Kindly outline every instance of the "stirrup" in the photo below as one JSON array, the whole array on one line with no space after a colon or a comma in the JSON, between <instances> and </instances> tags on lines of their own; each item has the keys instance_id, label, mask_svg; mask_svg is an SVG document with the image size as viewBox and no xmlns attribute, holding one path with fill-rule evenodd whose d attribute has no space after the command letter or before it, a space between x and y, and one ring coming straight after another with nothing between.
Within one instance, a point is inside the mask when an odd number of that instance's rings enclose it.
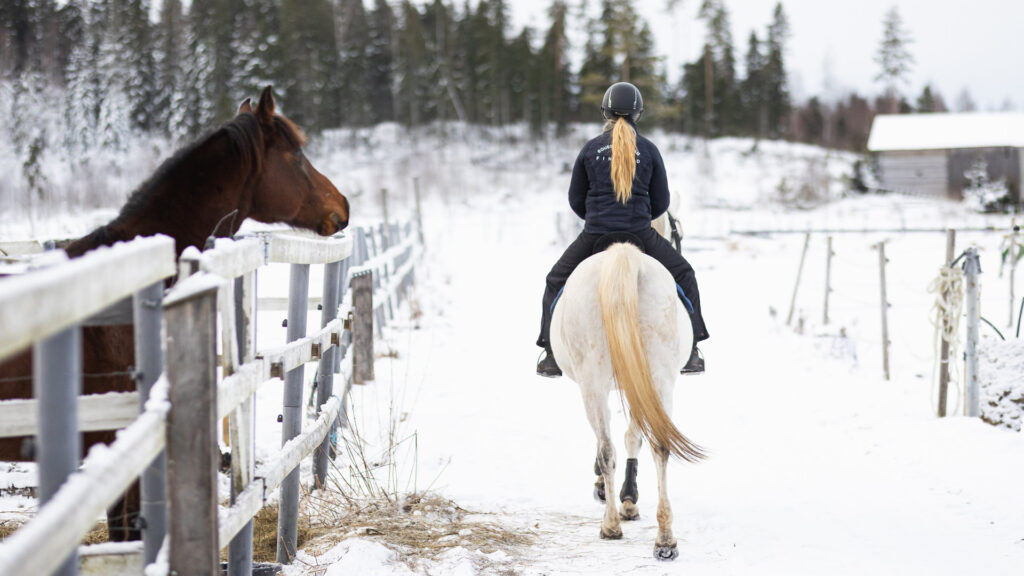
<instances>
[{"instance_id":1,"label":"stirrup","mask_svg":"<svg viewBox=\"0 0 1024 576\"><path fill-rule=\"evenodd\" d=\"M687 362L681 370L679 374L686 375L703 374L705 370L705 364L702 354L698 348L694 347Z\"/></svg>"},{"instance_id":2,"label":"stirrup","mask_svg":"<svg viewBox=\"0 0 1024 576\"><path fill-rule=\"evenodd\" d=\"M562 376L562 372L549 348L545 348L542 353L546 354L542 359L539 355L538 359L536 373L541 376L551 378L556 378Z\"/></svg>"}]
</instances>

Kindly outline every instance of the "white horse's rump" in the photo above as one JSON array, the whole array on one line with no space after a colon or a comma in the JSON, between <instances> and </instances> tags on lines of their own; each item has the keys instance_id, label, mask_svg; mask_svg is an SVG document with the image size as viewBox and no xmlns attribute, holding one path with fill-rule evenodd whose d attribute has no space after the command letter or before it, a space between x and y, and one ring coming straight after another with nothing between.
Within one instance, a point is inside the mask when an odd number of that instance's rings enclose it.
<instances>
[{"instance_id":1,"label":"white horse's rump","mask_svg":"<svg viewBox=\"0 0 1024 576\"><path fill-rule=\"evenodd\" d=\"M671 511L665 483L665 467L670 454L691 462L704 458L701 450L682 435L670 420L672 392L678 371L688 357L692 346L692 331L688 315L677 297L674 279L661 264L630 244L615 244L607 250L589 258L579 265L569 278L554 310L551 328L551 346L555 359L566 375L579 384L588 418L597 437L597 462L606 495L606 513L600 530L603 538L621 538L620 519L612 499L615 493L615 450L610 438L608 396L614 381L628 410L630 423L626 436L628 458L635 458L643 436L650 441L657 470L659 490L658 520L659 530L655 545L655 558L670 559L677 557L676 544L671 531ZM624 499L621 514L624 519L635 519L638 514L634 501Z\"/></svg>"}]
</instances>

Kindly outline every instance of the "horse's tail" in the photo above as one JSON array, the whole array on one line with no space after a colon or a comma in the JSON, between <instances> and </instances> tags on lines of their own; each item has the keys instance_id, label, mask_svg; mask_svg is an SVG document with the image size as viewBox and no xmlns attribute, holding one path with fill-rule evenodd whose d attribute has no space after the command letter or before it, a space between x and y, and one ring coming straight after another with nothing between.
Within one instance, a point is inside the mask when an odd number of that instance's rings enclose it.
<instances>
[{"instance_id":1,"label":"horse's tail","mask_svg":"<svg viewBox=\"0 0 1024 576\"><path fill-rule=\"evenodd\" d=\"M639 254L635 247L617 243L607 250L600 277L599 296L602 318L609 346L613 371L621 397L628 408L632 420L653 446L689 462L697 462L705 457L703 450L684 436L674 425L666 412L656 391L640 329L638 310L638 259L632 256Z\"/></svg>"}]
</instances>

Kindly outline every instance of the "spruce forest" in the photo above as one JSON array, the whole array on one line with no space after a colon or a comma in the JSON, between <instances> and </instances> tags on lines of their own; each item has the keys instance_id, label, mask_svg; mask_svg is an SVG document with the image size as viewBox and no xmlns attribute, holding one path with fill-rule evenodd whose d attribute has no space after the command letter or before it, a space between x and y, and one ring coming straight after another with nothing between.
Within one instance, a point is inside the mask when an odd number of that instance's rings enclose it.
<instances>
[{"instance_id":1,"label":"spruce forest","mask_svg":"<svg viewBox=\"0 0 1024 576\"><path fill-rule=\"evenodd\" d=\"M56 145L72 157L94 149L123 147L131 134L160 134L182 142L231 117L241 99L272 83L285 112L309 131L397 122L409 127L452 121L491 126L524 123L538 131L578 121L594 121L603 90L613 81L629 81L640 87L646 99L645 125L707 137L736 136L794 140L861 152L875 110L887 111L892 92L871 101L854 93L828 104L815 97L796 105L787 87L786 44L790 28L781 2L762 30L751 30L742 49L734 45L726 0L702 0L699 15L706 29L703 56L670 76L645 19L629 0L551 1L546 29L511 29L511 3L505 0L411 2L342 0L166 0L154 5L150 0L6 0L0 6L0 112L14 119L2 130L24 159ZM570 46L569 37L586 38L582 46ZM934 109L936 97L926 95Z\"/></svg>"}]
</instances>

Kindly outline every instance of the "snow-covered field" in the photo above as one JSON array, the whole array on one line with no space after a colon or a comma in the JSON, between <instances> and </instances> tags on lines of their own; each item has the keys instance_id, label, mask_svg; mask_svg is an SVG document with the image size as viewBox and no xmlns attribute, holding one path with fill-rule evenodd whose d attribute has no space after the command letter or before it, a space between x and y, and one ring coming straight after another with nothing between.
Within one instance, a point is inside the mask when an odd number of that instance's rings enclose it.
<instances>
[{"instance_id":1,"label":"snow-covered field","mask_svg":"<svg viewBox=\"0 0 1024 576\"><path fill-rule=\"evenodd\" d=\"M825 236L813 234L790 327L786 322L803 244L803 234L733 235L735 230L883 229L997 226L1007 230L1010 217L970 214L958 203L901 197L844 196L840 178L854 158L800 146L764 142L754 154L750 140L716 140L705 158L700 146L680 137L655 137L664 154L685 230L684 253L696 269L711 337L702 347L709 367L705 375L678 378L673 419L685 434L710 450L711 459L700 465L670 464L668 478L680 556L674 563L659 563L650 556L656 531L653 462L645 450L639 460L640 521L624 524L621 542L598 539L602 509L590 496L595 445L575 383L533 375L543 278L566 244L568 175L564 171L590 126L567 138L534 144L522 133L514 145L497 135L451 136L447 146L384 129L360 135L333 134L315 146L314 162L353 200L354 223L379 217L378 188L387 186L392 216L411 209L410 179L418 175L425 197L426 250L411 307L402 308L380 344L376 383L353 389L351 412L372 455L385 451L393 438L406 439L389 467L397 491L434 491L474 514L529 538L533 543L478 551L468 533L452 535L462 543L436 558L416 561L415 551L388 549L383 536L355 535L338 544L312 543L286 571L286 575L499 574L1016 574L1024 563L1024 435L965 417L936 418L931 285L944 258L945 237L937 233L835 233L829 323L823 322ZM982 313L1010 338L1007 278L998 276L1001 232L960 233L956 251L977 244L981 253ZM892 378L883 379L878 254L873 245L886 241ZM280 389L268 386L258 402L261 451L278 445ZM283 341L282 312L263 312L259 319L263 346ZM261 274L260 296L284 295L285 268ZM1016 366L1021 346L1002 344L1007 366ZM960 388L953 386L950 410L962 412ZM625 421L614 419L613 438L622 438ZM359 152L346 152L346 143L359 140ZM349 465L341 458L336 473L344 477ZM1014 382L996 368L1000 381Z\"/></svg>"}]
</instances>

